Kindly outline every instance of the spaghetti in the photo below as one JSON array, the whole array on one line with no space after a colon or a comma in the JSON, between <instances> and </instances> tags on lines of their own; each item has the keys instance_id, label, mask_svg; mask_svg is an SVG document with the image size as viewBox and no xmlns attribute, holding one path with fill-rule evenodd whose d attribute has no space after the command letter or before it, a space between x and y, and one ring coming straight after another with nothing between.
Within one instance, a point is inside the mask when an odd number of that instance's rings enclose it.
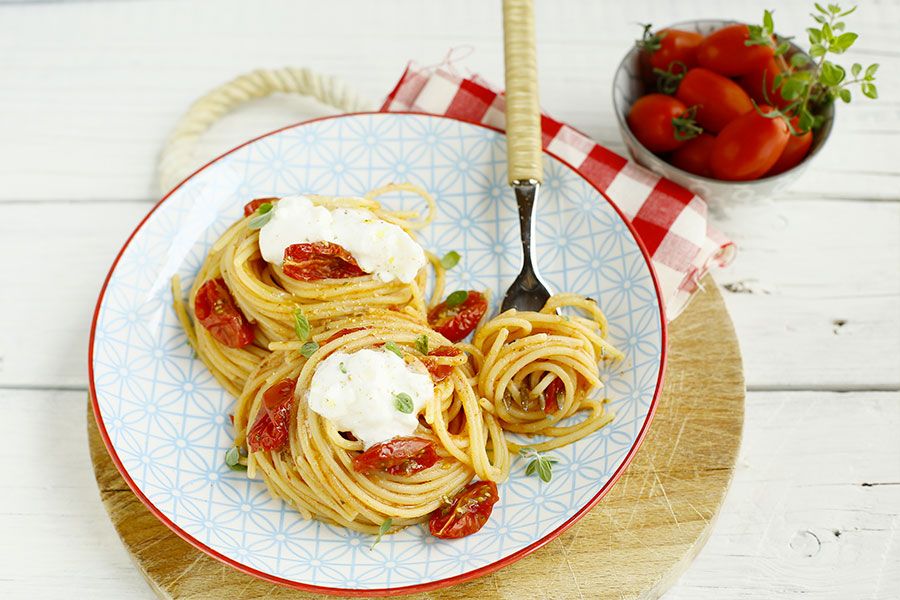
<instances>
[{"instance_id":1,"label":"spaghetti","mask_svg":"<svg viewBox=\"0 0 900 600\"><path fill-rule=\"evenodd\" d=\"M316 281L299 281L286 275L283 268L262 260L259 247L260 231L250 226L254 216L253 212L233 224L212 246L195 279L188 296L188 307L177 300L183 297L178 277L172 279L176 311L194 349L219 382L233 395L238 396L250 373L268 353L270 344L295 338L296 310L300 309L314 333L320 331L327 323L373 307L409 307L424 317L426 310L425 287L428 273L423 269L410 284L398 280L386 282L371 274L343 279L324 279ZM422 188L406 183L386 185L370 192L364 197L340 197L308 196L315 206L369 210L380 219L412 233L430 223L436 210L433 198ZM195 308L198 292L203 284L222 278L238 309L254 327L254 342L237 349L219 342L205 327L194 327L187 307ZM419 195L426 202L427 210L424 216L417 212L384 210L376 199L390 192L409 192ZM441 268L435 257L429 256L431 264Z\"/></svg>"},{"instance_id":2,"label":"spaghetti","mask_svg":"<svg viewBox=\"0 0 900 600\"><path fill-rule=\"evenodd\" d=\"M425 336L431 348L452 348L447 340L429 328L412 309L405 312L374 310L362 315L334 320L328 329L313 337L321 346L308 358L290 345L266 358L248 380L237 402L234 418L237 445L247 445L249 431L264 411L264 392L283 379L295 379L288 443L284 449L251 451L246 460L249 477L261 476L274 495L285 500L306 518L315 518L366 533L377 533L388 518L393 529L424 521L448 499L457 494L476 475L482 480L500 482L508 476L510 458L503 431L489 407L475 393L469 381L475 376L465 354L459 352L422 354L415 344ZM347 438L327 419L311 410L305 396L318 366L333 352L355 353L363 349L379 349L393 342L411 367L436 376L434 397L424 407L415 436L433 442L439 457L438 464L411 475L393 475L385 472L361 473L355 468L354 459L364 449L361 442Z\"/></svg>"}]
</instances>

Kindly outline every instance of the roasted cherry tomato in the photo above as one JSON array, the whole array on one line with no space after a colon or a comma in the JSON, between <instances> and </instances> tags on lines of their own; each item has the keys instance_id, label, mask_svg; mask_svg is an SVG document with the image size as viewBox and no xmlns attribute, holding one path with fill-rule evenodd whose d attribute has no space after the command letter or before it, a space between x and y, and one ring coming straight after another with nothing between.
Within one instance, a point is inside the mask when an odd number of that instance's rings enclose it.
<instances>
[{"instance_id":1,"label":"roasted cherry tomato","mask_svg":"<svg viewBox=\"0 0 900 600\"><path fill-rule=\"evenodd\" d=\"M715 140L710 160L710 167L715 178L726 180L749 180L759 178L772 168L784 150L790 138L789 130L782 117L769 118L754 110L738 118L723 129ZM771 112L773 108L761 105L762 112Z\"/></svg>"},{"instance_id":2,"label":"roasted cherry tomato","mask_svg":"<svg viewBox=\"0 0 900 600\"><path fill-rule=\"evenodd\" d=\"M777 60L773 58L767 61L763 67L752 71L740 77L737 82L757 104L774 105L782 109L787 107L792 102L782 97L780 89L776 89L774 84L776 76L784 72Z\"/></svg>"},{"instance_id":3,"label":"roasted cherry tomato","mask_svg":"<svg viewBox=\"0 0 900 600\"><path fill-rule=\"evenodd\" d=\"M428 320L431 327L452 342L459 342L475 329L478 323L487 311L488 306L486 297L480 292L469 290L465 298L461 303L449 306L448 301L453 297L453 293L443 302L439 304L429 311Z\"/></svg>"},{"instance_id":4,"label":"roasted cherry tomato","mask_svg":"<svg viewBox=\"0 0 900 600\"><path fill-rule=\"evenodd\" d=\"M330 337L323 342L323 345L331 342L345 335L366 329L366 327L357 327L353 328L344 328L331 335Z\"/></svg>"},{"instance_id":5,"label":"roasted cherry tomato","mask_svg":"<svg viewBox=\"0 0 900 600\"><path fill-rule=\"evenodd\" d=\"M706 132L718 132L730 122L753 109L753 105L749 96L737 83L705 68L696 68L691 70L682 78L675 97L688 106L697 106L696 120Z\"/></svg>"},{"instance_id":6,"label":"roasted cherry tomato","mask_svg":"<svg viewBox=\"0 0 900 600\"><path fill-rule=\"evenodd\" d=\"M452 357L458 356L463 352L454 346L441 346L430 351L427 356L421 358L421 360L431 375L433 382L437 383L444 380L452 373L453 365L439 363L431 357L437 356Z\"/></svg>"},{"instance_id":7,"label":"roasted cherry tomato","mask_svg":"<svg viewBox=\"0 0 900 600\"><path fill-rule=\"evenodd\" d=\"M711 152L715 142L715 136L705 133L703 133L687 142L671 154L670 161L674 166L694 174L708 177L712 176L709 163Z\"/></svg>"},{"instance_id":8,"label":"roasted cherry tomato","mask_svg":"<svg viewBox=\"0 0 900 600\"><path fill-rule=\"evenodd\" d=\"M295 244L289 246L285 249L282 269L285 275L294 279L302 281L316 281L324 279L342 279L366 275L349 252L340 245L329 242L315 242Z\"/></svg>"},{"instance_id":9,"label":"roasted cherry tomato","mask_svg":"<svg viewBox=\"0 0 900 600\"><path fill-rule=\"evenodd\" d=\"M689 108L682 101L664 94L653 93L641 97L632 105L627 118L628 125L635 136L642 144L654 153L662 153L671 151L679 147L693 135L690 128L692 121L686 114Z\"/></svg>"},{"instance_id":10,"label":"roasted cherry tomato","mask_svg":"<svg viewBox=\"0 0 900 600\"><path fill-rule=\"evenodd\" d=\"M488 520L499 497L496 483L489 481L479 481L468 484L449 504L444 504L433 513L429 522L429 530L433 536L444 539L454 539L464 537L480 530Z\"/></svg>"},{"instance_id":11,"label":"roasted cherry tomato","mask_svg":"<svg viewBox=\"0 0 900 600\"><path fill-rule=\"evenodd\" d=\"M210 333L216 340L226 346L234 348L241 348L253 342L254 338L253 327L237 307L223 278L218 278L206 281L199 289L194 300L194 310L196 318Z\"/></svg>"},{"instance_id":12,"label":"roasted cherry tomato","mask_svg":"<svg viewBox=\"0 0 900 600\"><path fill-rule=\"evenodd\" d=\"M288 443L290 414L293 403L293 395L296 384L296 380L288 378L280 381L267 389L263 395L263 405L257 416L256 420L247 435L247 444L250 451L276 451L281 449Z\"/></svg>"},{"instance_id":13,"label":"roasted cherry tomato","mask_svg":"<svg viewBox=\"0 0 900 600\"><path fill-rule=\"evenodd\" d=\"M555 413L559 408L559 404L560 396L565 393L565 388L561 378L557 377L550 383L544 391L544 412L547 414Z\"/></svg>"},{"instance_id":14,"label":"roasted cherry tomato","mask_svg":"<svg viewBox=\"0 0 900 600\"><path fill-rule=\"evenodd\" d=\"M255 199L245 205L243 210L244 212L244 217L249 216L256 212L263 204L275 202L279 199L275 197L269 197L263 198Z\"/></svg>"},{"instance_id":15,"label":"roasted cherry tomato","mask_svg":"<svg viewBox=\"0 0 900 600\"><path fill-rule=\"evenodd\" d=\"M417 437L399 437L377 444L353 458L353 469L365 475L375 471L383 471L393 475L408 476L433 466L439 459L434 443L426 439Z\"/></svg>"},{"instance_id":16,"label":"roasted cherry tomato","mask_svg":"<svg viewBox=\"0 0 900 600\"><path fill-rule=\"evenodd\" d=\"M667 72L674 63L682 63L686 69L696 65L696 50L705 37L701 34L694 32L675 29L664 29L651 34L647 25L644 36L638 44L649 56L650 66Z\"/></svg>"},{"instance_id":17,"label":"roasted cherry tomato","mask_svg":"<svg viewBox=\"0 0 900 600\"><path fill-rule=\"evenodd\" d=\"M783 151L775 163L770 170L766 172L766 176L776 175L785 171L797 165L805 158L809 151L813 140L813 134L811 130L799 135L790 135L789 139ZM798 117L792 117L791 122L795 130L799 130Z\"/></svg>"},{"instance_id":18,"label":"roasted cherry tomato","mask_svg":"<svg viewBox=\"0 0 900 600\"><path fill-rule=\"evenodd\" d=\"M750 39L749 27L743 23L727 26L712 33L705 38L698 47L696 56L699 66L704 67L725 76L739 76L761 68L774 56L774 47L767 45L752 45L748 46L744 43Z\"/></svg>"}]
</instances>

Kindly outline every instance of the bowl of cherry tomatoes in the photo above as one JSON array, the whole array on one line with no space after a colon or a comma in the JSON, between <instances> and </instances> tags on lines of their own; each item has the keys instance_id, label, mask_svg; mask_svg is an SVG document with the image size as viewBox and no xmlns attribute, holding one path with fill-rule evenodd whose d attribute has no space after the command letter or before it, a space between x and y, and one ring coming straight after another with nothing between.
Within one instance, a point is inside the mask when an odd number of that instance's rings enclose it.
<instances>
[{"instance_id":1,"label":"bowl of cherry tomatoes","mask_svg":"<svg viewBox=\"0 0 900 600\"><path fill-rule=\"evenodd\" d=\"M813 62L803 50L789 41L776 57L771 46L746 44L749 26L729 20L697 20L675 24L653 32L646 26L644 36L621 61L614 78L613 101L621 135L631 155L639 163L711 201L764 199L778 193L796 180L829 137L835 119L833 102L820 108L815 129L797 127L797 118L780 113L789 103L775 84L782 63L805 64Z\"/></svg>"}]
</instances>

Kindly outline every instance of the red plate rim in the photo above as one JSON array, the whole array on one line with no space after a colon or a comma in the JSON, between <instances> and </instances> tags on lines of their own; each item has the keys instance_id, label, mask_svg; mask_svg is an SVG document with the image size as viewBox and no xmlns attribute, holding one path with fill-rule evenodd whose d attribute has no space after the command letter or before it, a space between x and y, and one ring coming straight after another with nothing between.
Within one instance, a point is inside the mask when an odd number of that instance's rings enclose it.
<instances>
[{"instance_id":1,"label":"red plate rim","mask_svg":"<svg viewBox=\"0 0 900 600\"><path fill-rule=\"evenodd\" d=\"M471 571L450 577L425 583L393 588L359 589L338 588L301 583L265 573L227 557L201 542L175 524L143 494L128 473L115 450L102 418L95 388L93 365L93 351L97 324L102 303L110 280L124 252L151 215L187 181L228 155L263 138L297 127L320 121L367 115L415 115L461 122L504 134L504 130L471 120L416 111L396 112L364 111L313 118L280 128L251 139L218 156L196 170L166 194L143 218L126 240L113 262L101 288L93 315L89 339L88 366L90 400L101 437L108 452L120 474L134 493L153 515L181 538L202 552L242 572L269 582L303 591L330 595L369 596L395 596L435 590L466 582L498 570L534 552L562 534L579 520L603 498L618 480L643 442L655 412L663 384L667 355L667 330L663 298L650 255L631 223L614 202L575 167L559 156L544 148L543 152L567 166L589 183L612 207L625 224L636 242L649 269L658 301L661 333L660 367L655 390L648 412L636 439L622 463L611 477L592 498L557 528L529 545L492 563Z\"/></svg>"}]
</instances>

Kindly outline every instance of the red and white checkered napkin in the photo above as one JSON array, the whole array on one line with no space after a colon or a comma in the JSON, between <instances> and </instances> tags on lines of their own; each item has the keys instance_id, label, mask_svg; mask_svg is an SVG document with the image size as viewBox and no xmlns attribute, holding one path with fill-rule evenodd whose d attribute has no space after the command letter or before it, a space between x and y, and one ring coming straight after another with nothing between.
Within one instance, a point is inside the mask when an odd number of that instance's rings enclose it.
<instances>
[{"instance_id":1,"label":"red and white checkered napkin","mask_svg":"<svg viewBox=\"0 0 900 600\"><path fill-rule=\"evenodd\" d=\"M576 168L579 173L605 193L630 220L652 258L663 295L668 321L677 317L699 287L700 280L713 265L724 267L732 260L735 245L707 223L707 204L692 192L637 165L599 145L580 132L544 114L542 114L543 147ZM505 98L478 76L462 77L446 67L420 68L410 65L380 108L384 112L414 111L450 116L505 129Z\"/></svg>"}]
</instances>

